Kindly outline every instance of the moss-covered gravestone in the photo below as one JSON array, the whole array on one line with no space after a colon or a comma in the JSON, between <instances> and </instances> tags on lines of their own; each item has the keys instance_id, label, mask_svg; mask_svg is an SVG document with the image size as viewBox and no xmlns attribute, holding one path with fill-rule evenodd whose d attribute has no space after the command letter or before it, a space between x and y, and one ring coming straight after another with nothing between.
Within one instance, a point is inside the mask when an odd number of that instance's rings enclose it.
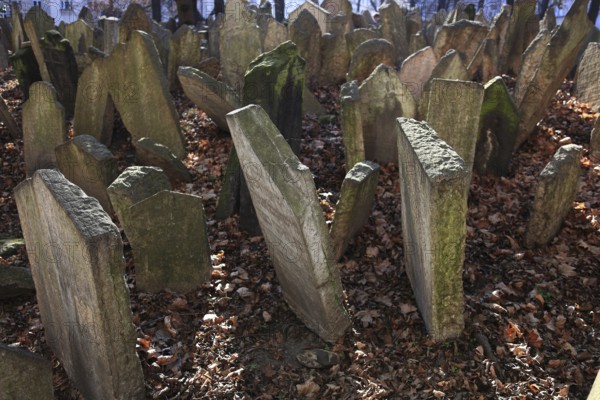
<instances>
[{"instance_id":1,"label":"moss-covered gravestone","mask_svg":"<svg viewBox=\"0 0 600 400\"><path fill-rule=\"evenodd\" d=\"M255 165L254 169L243 169L262 231L274 265L285 299L290 307L307 326L314 331L325 341L334 342L342 335L351 323L343 307L343 293L339 273L333 259L327 230L317 196L311 172L299 160L264 110L254 104L227 114L231 133L241 164Z\"/></svg>"},{"instance_id":2,"label":"moss-covered gravestone","mask_svg":"<svg viewBox=\"0 0 600 400\"><path fill-rule=\"evenodd\" d=\"M0 377L0 391L2 399L25 400L31 399L42 400L54 400L51 361L29 351L13 347L0 343L0 356L6 369Z\"/></svg>"},{"instance_id":3,"label":"moss-covered gravestone","mask_svg":"<svg viewBox=\"0 0 600 400\"><path fill-rule=\"evenodd\" d=\"M365 160L365 150L363 133L361 109L359 89L356 81L345 83L341 88L341 101L340 116L346 160L345 159L346 170L349 171L357 162Z\"/></svg>"},{"instance_id":4,"label":"moss-covered gravestone","mask_svg":"<svg viewBox=\"0 0 600 400\"><path fill-rule=\"evenodd\" d=\"M398 149L400 176L403 242L406 271L415 295L418 307L430 335L437 341L460 335L464 324L463 316L464 306L462 275L466 234L467 198L470 174L466 164L454 150L447 144L425 123L400 117L397 121Z\"/></svg>"},{"instance_id":5,"label":"moss-covered gravestone","mask_svg":"<svg viewBox=\"0 0 600 400\"><path fill-rule=\"evenodd\" d=\"M356 80L361 82L369 76L378 65L383 64L394 67L395 63L395 56L394 49L391 43L384 39L370 39L359 45L353 53L351 59L347 77L348 81Z\"/></svg>"}]
</instances>

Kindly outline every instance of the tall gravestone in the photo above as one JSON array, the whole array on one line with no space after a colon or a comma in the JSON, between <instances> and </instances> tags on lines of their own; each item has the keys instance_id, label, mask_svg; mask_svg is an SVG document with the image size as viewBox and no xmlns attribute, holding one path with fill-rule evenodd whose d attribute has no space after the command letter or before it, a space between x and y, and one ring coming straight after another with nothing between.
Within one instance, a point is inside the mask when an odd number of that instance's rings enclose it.
<instances>
[{"instance_id":1,"label":"tall gravestone","mask_svg":"<svg viewBox=\"0 0 600 400\"><path fill-rule=\"evenodd\" d=\"M169 54L168 61L167 78L169 82L170 89L173 90L178 87L177 70L180 66L198 67L202 59L201 44L202 46L202 37L200 33L194 30L187 25L183 25L169 38Z\"/></svg>"},{"instance_id":2,"label":"tall gravestone","mask_svg":"<svg viewBox=\"0 0 600 400\"><path fill-rule=\"evenodd\" d=\"M76 21L65 25L64 37L69 41L74 52L79 53L86 53L89 47L94 45L94 28L81 18Z\"/></svg>"},{"instance_id":3,"label":"tall gravestone","mask_svg":"<svg viewBox=\"0 0 600 400\"><path fill-rule=\"evenodd\" d=\"M469 170L460 156L425 123L400 117L397 122L399 168L400 172L402 223L404 253L406 269L419 309L429 333L436 341L460 335L464 325L464 304L462 278L466 233L467 196L469 185Z\"/></svg>"},{"instance_id":4,"label":"tall gravestone","mask_svg":"<svg viewBox=\"0 0 600 400\"><path fill-rule=\"evenodd\" d=\"M40 44L40 40L48 30L54 30L54 19L49 16L40 6L33 6L25 15L23 22L23 27L28 38L31 43L31 47L34 53L39 66L42 79L47 82L51 82L51 78L49 74L44 60L44 56Z\"/></svg>"},{"instance_id":5,"label":"tall gravestone","mask_svg":"<svg viewBox=\"0 0 600 400\"><path fill-rule=\"evenodd\" d=\"M382 37L392 43L396 51L396 61L397 63L406 57L408 52L408 40L409 36L407 30L407 19L406 11L402 9L396 1L392 0L386 0L379 9L379 12L381 20L381 28Z\"/></svg>"},{"instance_id":6,"label":"tall gravestone","mask_svg":"<svg viewBox=\"0 0 600 400\"><path fill-rule=\"evenodd\" d=\"M589 152L591 160L598 163L600 162L600 116L596 120L595 124L590 135L590 145Z\"/></svg>"},{"instance_id":7,"label":"tall gravestone","mask_svg":"<svg viewBox=\"0 0 600 400\"><path fill-rule=\"evenodd\" d=\"M358 46L352 55L347 75L348 81L357 80L361 82L369 76L378 65L385 64L394 68L395 62L395 52L391 43L384 39L370 39Z\"/></svg>"},{"instance_id":8,"label":"tall gravestone","mask_svg":"<svg viewBox=\"0 0 600 400\"><path fill-rule=\"evenodd\" d=\"M144 399L145 393L142 369L135 351L136 336L133 324L127 287L123 275L124 270L123 245L119 231L95 198L89 197L56 170L41 170L15 188L15 197L36 288L36 293L47 342L61 362L70 378L86 399Z\"/></svg>"},{"instance_id":9,"label":"tall gravestone","mask_svg":"<svg viewBox=\"0 0 600 400\"><path fill-rule=\"evenodd\" d=\"M359 88L356 81L352 81L342 85L340 93L341 98L340 107L340 119L343 137L345 152L345 160L346 170L348 171L358 162L365 160L365 149L361 106Z\"/></svg>"},{"instance_id":10,"label":"tall gravestone","mask_svg":"<svg viewBox=\"0 0 600 400\"><path fill-rule=\"evenodd\" d=\"M590 105L593 110L600 111L600 43L596 42L592 42L588 44L579 64L576 77L576 91L579 101L590 104Z\"/></svg>"},{"instance_id":11,"label":"tall gravestone","mask_svg":"<svg viewBox=\"0 0 600 400\"><path fill-rule=\"evenodd\" d=\"M483 24L478 22L467 20L461 20L454 23L442 26L436 37L433 47L437 57L440 58L446 54L448 50L453 49L462 54L467 64L472 60L481 43L486 37L488 33L488 28Z\"/></svg>"},{"instance_id":12,"label":"tall gravestone","mask_svg":"<svg viewBox=\"0 0 600 400\"><path fill-rule=\"evenodd\" d=\"M406 59L404 60L399 71L399 78L401 82L408 86L416 102L419 102L423 90L425 85L429 80L433 71L437 64L438 60L431 46L428 46L411 55Z\"/></svg>"},{"instance_id":13,"label":"tall gravestone","mask_svg":"<svg viewBox=\"0 0 600 400\"><path fill-rule=\"evenodd\" d=\"M318 84L319 75L321 67L321 42L322 38L320 29L317 20L308 10L304 10L298 16L290 25L289 30L289 39L297 45L300 56L306 60L306 81L309 88L314 89Z\"/></svg>"},{"instance_id":14,"label":"tall gravestone","mask_svg":"<svg viewBox=\"0 0 600 400\"><path fill-rule=\"evenodd\" d=\"M319 204L311 172L298 159L264 110L254 104L228 114L227 118L240 163L247 163L257 166L251 171L245 168L244 172L265 240L269 249L286 302L302 321L325 341L334 342L342 335L351 323L343 307L343 295L339 272L335 265L328 238L328 233Z\"/></svg>"},{"instance_id":15,"label":"tall gravestone","mask_svg":"<svg viewBox=\"0 0 600 400\"><path fill-rule=\"evenodd\" d=\"M25 400L33 399L40 400L54 400L51 362L43 357L25 350L11 347L4 344L0 343L0 356L5 367L5 371L0 378L0 395L2 399Z\"/></svg>"}]
</instances>

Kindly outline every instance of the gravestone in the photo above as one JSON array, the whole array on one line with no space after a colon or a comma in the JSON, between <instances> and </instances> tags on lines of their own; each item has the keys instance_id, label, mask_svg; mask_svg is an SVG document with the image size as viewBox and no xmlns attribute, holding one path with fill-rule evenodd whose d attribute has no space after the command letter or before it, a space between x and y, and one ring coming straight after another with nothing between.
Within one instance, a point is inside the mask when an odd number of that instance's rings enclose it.
<instances>
[{"instance_id":1,"label":"gravestone","mask_svg":"<svg viewBox=\"0 0 600 400\"><path fill-rule=\"evenodd\" d=\"M270 253L286 302L305 324L327 342L334 342L343 335L351 322L343 307L343 294L339 273L332 257L327 230L310 170L300 162L261 106L251 105L226 115L240 163L254 165L254 169L243 169L266 243Z\"/></svg>"},{"instance_id":2,"label":"gravestone","mask_svg":"<svg viewBox=\"0 0 600 400\"><path fill-rule=\"evenodd\" d=\"M431 76L432 73L438 62L438 60L432 48L429 46L411 55L403 61L399 73L399 78L410 90L416 102L419 101L424 86Z\"/></svg>"},{"instance_id":3,"label":"gravestone","mask_svg":"<svg viewBox=\"0 0 600 400\"><path fill-rule=\"evenodd\" d=\"M406 11L402 9L396 1L392 0L385 0L379 9L380 20L382 37L392 43L396 52L396 63L399 64L408 54L408 42L409 36L407 32L407 19Z\"/></svg>"},{"instance_id":4,"label":"gravestone","mask_svg":"<svg viewBox=\"0 0 600 400\"><path fill-rule=\"evenodd\" d=\"M152 30L152 20L145 12L141 4L137 3L130 3L125 11L119 21L118 43L127 42L133 32L139 30L151 34Z\"/></svg>"},{"instance_id":5,"label":"gravestone","mask_svg":"<svg viewBox=\"0 0 600 400\"><path fill-rule=\"evenodd\" d=\"M27 176L31 176L36 169L53 168L57 166L56 159L54 151L55 147L63 143L67 136L65 109L58 101L56 91L49 82L38 81L32 84L29 93L29 99L23 104L23 129L24 157Z\"/></svg>"},{"instance_id":6,"label":"gravestone","mask_svg":"<svg viewBox=\"0 0 600 400\"><path fill-rule=\"evenodd\" d=\"M406 269L420 312L428 332L435 341L458 336L462 331L464 324L463 316L464 306L462 275L466 234L467 195L469 187L469 169L459 155L434 132L426 123L399 117L397 128L400 177L403 244Z\"/></svg>"},{"instance_id":7,"label":"gravestone","mask_svg":"<svg viewBox=\"0 0 600 400\"><path fill-rule=\"evenodd\" d=\"M223 28L225 18L225 14L220 13L216 15L216 16L213 22L209 25L208 30L208 46L209 56L219 59L220 57L220 43L219 39L220 35L220 32Z\"/></svg>"},{"instance_id":8,"label":"gravestone","mask_svg":"<svg viewBox=\"0 0 600 400\"><path fill-rule=\"evenodd\" d=\"M11 16L11 24L12 28L11 35L11 42L13 53L17 52L22 46L22 43L26 41L26 36L23 25L23 20L22 15L20 9L20 4L16 2L10 2Z\"/></svg>"},{"instance_id":9,"label":"gravestone","mask_svg":"<svg viewBox=\"0 0 600 400\"><path fill-rule=\"evenodd\" d=\"M319 27L320 32L323 33L329 32L331 28L330 27L331 14L326 10L320 7L316 4L311 1L305 1L298 7L291 12L288 17L288 25L291 29L291 27L301 15L305 11L313 17ZM290 39L295 43L300 46L301 45L297 42L290 36ZM306 30L305 34L307 35L311 32L307 31Z\"/></svg>"},{"instance_id":10,"label":"gravestone","mask_svg":"<svg viewBox=\"0 0 600 400\"><path fill-rule=\"evenodd\" d=\"M417 33L410 35L409 40L408 54L413 54L418 51L426 47L427 47L428 44L425 37L421 32L417 32Z\"/></svg>"},{"instance_id":11,"label":"gravestone","mask_svg":"<svg viewBox=\"0 0 600 400\"><path fill-rule=\"evenodd\" d=\"M222 179L222 184L214 216L215 219L219 220L223 220L228 218L235 213L240 211L240 190L242 179L242 173L239 159L235 150L232 146Z\"/></svg>"},{"instance_id":12,"label":"gravestone","mask_svg":"<svg viewBox=\"0 0 600 400\"><path fill-rule=\"evenodd\" d=\"M509 25L511 10L510 6L504 5L492 21L486 38L482 41L472 59L468 61L467 68L470 77L476 77L479 72L483 81L488 81L496 75L500 75L505 72L506 67L500 64L500 49L504 46Z\"/></svg>"},{"instance_id":13,"label":"gravestone","mask_svg":"<svg viewBox=\"0 0 600 400\"><path fill-rule=\"evenodd\" d=\"M119 231L95 198L89 197L56 170L41 170L15 188L15 197L36 289L36 294L47 341L74 384L86 399L144 399L145 393L143 373L135 351L136 336L132 320L128 290L123 276L124 268L123 245Z\"/></svg>"},{"instance_id":14,"label":"gravestone","mask_svg":"<svg viewBox=\"0 0 600 400\"><path fill-rule=\"evenodd\" d=\"M12 115L3 97L0 94L0 120L4 124L5 128L9 131L11 138L15 139L22 138L22 133Z\"/></svg>"},{"instance_id":15,"label":"gravestone","mask_svg":"<svg viewBox=\"0 0 600 400\"><path fill-rule=\"evenodd\" d=\"M346 34L345 35L347 47L351 57L354 52L360 45L368 40L372 39L376 39L380 38L380 34L374 30L368 29L356 29Z\"/></svg>"},{"instance_id":16,"label":"gravestone","mask_svg":"<svg viewBox=\"0 0 600 400\"><path fill-rule=\"evenodd\" d=\"M481 84L473 82L454 80L434 79L431 86L427 116L426 121L430 128L436 132L439 138L449 145L464 161L469 171L472 170L479 130L480 117L484 95L484 89Z\"/></svg>"},{"instance_id":17,"label":"gravestone","mask_svg":"<svg viewBox=\"0 0 600 400\"><path fill-rule=\"evenodd\" d=\"M107 191L107 187L119 176L117 161L108 148L99 142L94 137L87 135L79 135L55 148L56 157L58 168L68 180L82 189L88 196L96 198L107 213L111 215L113 211Z\"/></svg>"},{"instance_id":18,"label":"gravestone","mask_svg":"<svg viewBox=\"0 0 600 400\"><path fill-rule=\"evenodd\" d=\"M220 64L219 60L213 57L208 58L204 59L200 62L198 66L198 70L205 73L212 78L217 79L220 73Z\"/></svg>"},{"instance_id":19,"label":"gravestone","mask_svg":"<svg viewBox=\"0 0 600 400\"><path fill-rule=\"evenodd\" d=\"M177 292L186 292L196 289L210 279L212 268L205 216L201 197L164 190L132 205L128 210L129 220L125 228L125 232L132 246L136 275L136 285L139 290L150 292L156 292L167 289Z\"/></svg>"},{"instance_id":20,"label":"gravestone","mask_svg":"<svg viewBox=\"0 0 600 400\"><path fill-rule=\"evenodd\" d=\"M358 46L352 55L347 76L348 81L356 80L361 82L369 76L378 65L383 64L393 67L395 66L395 54L394 49L391 43L384 39L370 39Z\"/></svg>"},{"instance_id":21,"label":"gravestone","mask_svg":"<svg viewBox=\"0 0 600 400\"><path fill-rule=\"evenodd\" d=\"M116 213L122 227L125 229L130 220L129 211L131 206L163 190L171 191L171 186L168 178L160 168L147 166L133 166L125 169L113 182L107 189L111 202L112 206Z\"/></svg>"},{"instance_id":22,"label":"gravestone","mask_svg":"<svg viewBox=\"0 0 600 400\"><path fill-rule=\"evenodd\" d=\"M261 18L262 25L260 25L261 47L263 52L268 52L273 50L281 44L288 40L288 28L284 25L277 21L270 16L266 18Z\"/></svg>"},{"instance_id":23,"label":"gravestone","mask_svg":"<svg viewBox=\"0 0 600 400\"><path fill-rule=\"evenodd\" d=\"M518 127L519 115L506 86L502 78L498 76L484 85L484 97L480 116L479 131L474 162L474 167L479 175L487 175L504 176L508 174Z\"/></svg>"},{"instance_id":24,"label":"gravestone","mask_svg":"<svg viewBox=\"0 0 600 400\"><path fill-rule=\"evenodd\" d=\"M190 173L185 166L167 147L148 138L144 137L134 143L136 163L142 165L159 167L163 170L173 184L178 181L183 182L189 182L192 180Z\"/></svg>"},{"instance_id":25,"label":"gravestone","mask_svg":"<svg viewBox=\"0 0 600 400\"><path fill-rule=\"evenodd\" d=\"M360 85L359 90L360 97L365 155L366 159L382 163L395 162L397 158L397 151L395 129L395 122L398 117L404 116L408 118L416 117L416 105L408 87L402 83L394 69L382 64Z\"/></svg>"},{"instance_id":26,"label":"gravestone","mask_svg":"<svg viewBox=\"0 0 600 400\"><path fill-rule=\"evenodd\" d=\"M446 54L448 50L453 49L462 54L466 63L469 63L472 59L481 43L486 37L488 33L488 28L484 25L478 22L463 19L454 23L447 25L443 25L436 36L433 49L439 59Z\"/></svg>"},{"instance_id":27,"label":"gravestone","mask_svg":"<svg viewBox=\"0 0 600 400\"><path fill-rule=\"evenodd\" d=\"M586 49L577 69L576 82L576 92L579 101L589 104L593 110L600 111L600 43L596 42L592 42L587 45Z\"/></svg>"},{"instance_id":28,"label":"gravestone","mask_svg":"<svg viewBox=\"0 0 600 400\"><path fill-rule=\"evenodd\" d=\"M35 294L35 288L31 272L28 268L10 266L8 265L2 265L0 268L0 300L21 296L30 296ZM0 391L3 385L0 382Z\"/></svg>"},{"instance_id":29,"label":"gravestone","mask_svg":"<svg viewBox=\"0 0 600 400\"><path fill-rule=\"evenodd\" d=\"M217 125L221 130L230 131L225 118L226 114L241 106L241 101L235 92L224 83L216 80L208 75L196 69L189 67L180 67L178 70L178 76L186 96L208 115Z\"/></svg>"},{"instance_id":30,"label":"gravestone","mask_svg":"<svg viewBox=\"0 0 600 400\"><path fill-rule=\"evenodd\" d=\"M202 43L202 38L201 34L184 24L172 35L169 41L169 51L167 75L171 91L178 87L177 70L180 66L198 67L202 59L201 47Z\"/></svg>"},{"instance_id":31,"label":"gravestone","mask_svg":"<svg viewBox=\"0 0 600 400\"><path fill-rule=\"evenodd\" d=\"M42 80L38 65L32 48L29 42L24 42L21 48L14 53L10 58L14 71L22 90L24 100L27 100L29 94L29 90L32 83Z\"/></svg>"},{"instance_id":32,"label":"gravestone","mask_svg":"<svg viewBox=\"0 0 600 400\"><path fill-rule=\"evenodd\" d=\"M521 55L528 46L531 38L528 38L528 30L532 28L537 29L537 22L531 22L531 18L535 16L536 0L515 0L510 12L506 30L503 36L500 37L498 48L499 70L505 72L518 72L521 59Z\"/></svg>"},{"instance_id":33,"label":"gravestone","mask_svg":"<svg viewBox=\"0 0 600 400\"><path fill-rule=\"evenodd\" d=\"M102 50L106 55L110 55L110 54L118 42L119 30L119 19L114 17L104 17L104 16L100 18L99 23L100 26L103 31L103 43Z\"/></svg>"},{"instance_id":34,"label":"gravestone","mask_svg":"<svg viewBox=\"0 0 600 400\"><path fill-rule=\"evenodd\" d=\"M563 222L571 209L576 196L581 171L580 162L582 155L582 150L581 146L570 144L559 148L551 160L545 167L540 174L532 207L524 239L524 243L527 248L545 246L558 233Z\"/></svg>"},{"instance_id":35,"label":"gravestone","mask_svg":"<svg viewBox=\"0 0 600 400\"><path fill-rule=\"evenodd\" d=\"M95 21L94 16L92 12L87 6L83 6L80 11L78 15L78 20L81 20L85 21L88 25L93 26L95 25Z\"/></svg>"},{"instance_id":36,"label":"gravestone","mask_svg":"<svg viewBox=\"0 0 600 400\"><path fill-rule=\"evenodd\" d=\"M515 104L517 107L521 104L530 84L538 70L540 61L544 54L547 46L552 36L551 31L545 30L541 30L523 54L523 60L521 63L519 72L515 86L513 96Z\"/></svg>"},{"instance_id":37,"label":"gravestone","mask_svg":"<svg viewBox=\"0 0 600 400\"><path fill-rule=\"evenodd\" d=\"M9 54L7 49L4 44L0 42L0 70L3 70L9 67Z\"/></svg>"},{"instance_id":38,"label":"gravestone","mask_svg":"<svg viewBox=\"0 0 600 400\"><path fill-rule=\"evenodd\" d=\"M307 10L303 10L298 16L289 26L289 39L297 45L300 56L306 60L306 77L307 85L310 89L314 89L318 83L319 74L321 69L321 32L317 19ZM303 4L308 4L311 2L306 2Z\"/></svg>"},{"instance_id":39,"label":"gravestone","mask_svg":"<svg viewBox=\"0 0 600 400\"><path fill-rule=\"evenodd\" d=\"M94 28L81 18L76 21L65 25L64 28L65 30L63 35L70 43L75 53L86 53L89 47L94 45Z\"/></svg>"},{"instance_id":40,"label":"gravestone","mask_svg":"<svg viewBox=\"0 0 600 400\"><path fill-rule=\"evenodd\" d=\"M331 240L333 249L334 259L339 260L346 250L352 238L366 223L370 214L374 202L380 168L378 164L367 161L363 162L359 162L352 167L343 180L340 192L340 198L335 208L335 212L330 232Z\"/></svg>"},{"instance_id":41,"label":"gravestone","mask_svg":"<svg viewBox=\"0 0 600 400\"><path fill-rule=\"evenodd\" d=\"M590 145L589 150L590 158L593 162L600 163L600 117L598 117L592 130L590 137Z\"/></svg>"},{"instance_id":42,"label":"gravestone","mask_svg":"<svg viewBox=\"0 0 600 400\"><path fill-rule=\"evenodd\" d=\"M41 400L54 400L53 390L52 367L50 361L34 353L24 350L8 346L0 342L0 359L2 359L4 366L4 371L0 379L0 391L2 399L21 400L28 400L32 399Z\"/></svg>"},{"instance_id":43,"label":"gravestone","mask_svg":"<svg viewBox=\"0 0 600 400\"><path fill-rule=\"evenodd\" d=\"M39 68L42 79L47 82L51 82L51 78L48 72L40 44L40 40L48 30L54 30L54 19L49 16L40 6L33 6L25 15L23 22L23 28L31 44L31 47L35 55Z\"/></svg>"},{"instance_id":44,"label":"gravestone","mask_svg":"<svg viewBox=\"0 0 600 400\"><path fill-rule=\"evenodd\" d=\"M365 160L365 149L361 106L359 88L356 81L345 83L341 88L340 94L341 98L340 119L343 136L343 140L345 151L345 168L348 171L359 162Z\"/></svg>"},{"instance_id":45,"label":"gravestone","mask_svg":"<svg viewBox=\"0 0 600 400\"><path fill-rule=\"evenodd\" d=\"M339 84L345 80L350 60L350 56L345 39L345 35L348 31L351 24L350 14L342 14L333 15L331 22L331 32L323 35L321 39L321 69L319 75L319 85L324 86L335 85Z\"/></svg>"}]
</instances>

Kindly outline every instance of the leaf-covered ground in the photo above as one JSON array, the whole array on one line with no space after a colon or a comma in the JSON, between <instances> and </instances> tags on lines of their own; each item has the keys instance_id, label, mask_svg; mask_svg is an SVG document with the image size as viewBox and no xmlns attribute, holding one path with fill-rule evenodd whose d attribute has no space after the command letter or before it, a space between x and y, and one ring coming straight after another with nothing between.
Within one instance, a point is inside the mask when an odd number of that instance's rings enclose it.
<instances>
[{"instance_id":1,"label":"leaf-covered ground","mask_svg":"<svg viewBox=\"0 0 600 400\"><path fill-rule=\"evenodd\" d=\"M182 294L167 292L152 295L136 291L134 264L125 236L126 271L138 340L137 349L144 371L148 399L286 399L290 398L347 399L477 399L500 398L531 399L585 399L600 365L600 297L598 287L600 272L600 168L586 158L592 124L598 116L571 97L571 82L565 81L540 125L537 133L515 156L509 176L500 178L474 176L470 189L464 274L465 328L459 339L436 342L428 338L404 269L397 165L382 165L375 206L368 222L339 263L352 328L333 346L323 343L296 318L285 303L264 240L239 231L237 217L217 222L213 217L231 143L202 112L179 92L175 97L189 151L186 163L194 178L193 183L181 185L174 190L202 195L208 220L214 270L210 282L196 291ZM558 236L545 249L525 250L521 245L538 175L560 145L571 142L585 146L578 196ZM326 117L305 116L301 159L312 171L326 219L331 221L345 171L343 146L339 120L338 88L326 88L315 93L330 115ZM80 399L46 342L35 296L0 302L0 341L38 353L53 361L55 394L58 399ZM12 140L4 127L0 127L2 175L0 181L0 233L15 237L22 236L12 190L24 177L23 142ZM325 349L339 353L340 363L325 369L308 369L298 362L295 355L306 349ZM0 77L2 94L20 124L22 95L10 71ZM132 145L120 123L111 149L123 169L132 163ZM24 248L15 256L0 260L1 265L29 266Z\"/></svg>"}]
</instances>

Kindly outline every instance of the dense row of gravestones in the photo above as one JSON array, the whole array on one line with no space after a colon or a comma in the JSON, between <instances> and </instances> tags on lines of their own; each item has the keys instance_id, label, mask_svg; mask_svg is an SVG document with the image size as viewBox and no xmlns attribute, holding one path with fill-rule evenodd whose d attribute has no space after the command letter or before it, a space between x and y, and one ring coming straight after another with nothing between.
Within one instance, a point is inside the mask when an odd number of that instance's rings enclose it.
<instances>
[{"instance_id":1,"label":"dense row of gravestones","mask_svg":"<svg viewBox=\"0 0 600 400\"><path fill-rule=\"evenodd\" d=\"M195 289L211 276L210 249L201 197L171 191L172 182L191 179L182 161L186 147L170 90L180 89L234 139L215 219L239 213L241 228L264 236L287 304L324 341L335 342L352 324L343 306L343 291L336 263L371 212L381 163L398 162L400 174L404 263L429 335L438 340L459 335L463 327L462 269L464 257L468 189L472 174L508 175L513 152L528 138L555 92L587 42L577 70L577 93L594 107L599 107L599 38L586 17L586 0L576 0L562 24L557 26L551 8L540 22L533 13L535 2L526 0L504 7L489 23L481 12L471 18L461 7L423 21L418 10L408 11L388 0L380 8L380 24L368 14L355 15L346 0L326 0L319 6L309 1L290 13L287 27L242 0L229 0L224 11L202 29L184 26L172 33L147 17L140 5L131 4L120 20L113 18L94 19L85 10L76 23L58 25L37 6L22 17L15 2L11 24L2 23L0 67L7 67L7 49L12 50L11 62L28 99L23 106L23 133L0 100L0 116L14 137L23 137L28 178L14 190L46 337L74 383L87 399L132 399L144 397L143 375L135 351L135 337L125 282L121 236L110 215L116 215L133 249L138 290L156 292L165 289L183 292ZM341 118L347 170L331 228L328 233L310 171L298 159L303 114L321 111L310 89L347 81L341 88ZM560 148L541 174L523 245L530 247L546 245L557 232L576 193L582 147L568 144ZM33 367L41 383L30 388L32 398L48 398L49 367L38 359L3 346L0 350L16 367L1 383L4 393L24 389L13 384ZM136 164L120 174L110 149L115 111L119 113L136 147ZM600 128L597 121L590 146L590 158L600 158ZM500 75L509 72L517 73L516 87L511 94ZM6 270L27 282L27 273L14 267ZM73 118L74 138L67 140L67 120Z\"/></svg>"}]
</instances>

